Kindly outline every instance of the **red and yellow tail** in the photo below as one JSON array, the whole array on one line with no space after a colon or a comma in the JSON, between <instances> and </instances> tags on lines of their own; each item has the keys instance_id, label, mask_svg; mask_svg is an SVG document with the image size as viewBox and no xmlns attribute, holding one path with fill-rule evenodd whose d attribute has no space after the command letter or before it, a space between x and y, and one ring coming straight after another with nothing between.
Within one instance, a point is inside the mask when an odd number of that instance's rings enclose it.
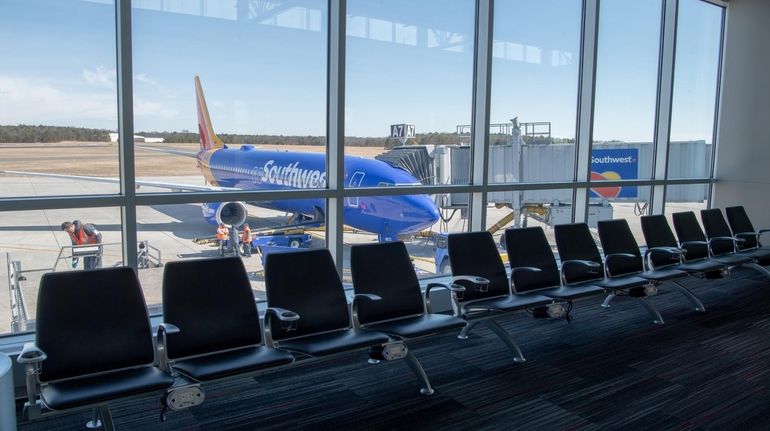
<instances>
[{"instance_id":1,"label":"red and yellow tail","mask_svg":"<svg viewBox=\"0 0 770 431\"><path fill-rule=\"evenodd\" d=\"M223 147L222 141L218 138L213 129L199 77L195 75L196 99L197 105L198 125L200 140L200 146L201 150L205 150L218 149Z\"/></svg>"}]
</instances>

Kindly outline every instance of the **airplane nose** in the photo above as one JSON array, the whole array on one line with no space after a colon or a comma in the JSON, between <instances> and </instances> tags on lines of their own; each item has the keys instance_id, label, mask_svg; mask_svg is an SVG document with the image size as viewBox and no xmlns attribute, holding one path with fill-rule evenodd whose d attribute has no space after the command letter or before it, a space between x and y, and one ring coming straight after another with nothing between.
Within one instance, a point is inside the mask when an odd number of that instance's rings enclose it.
<instances>
[{"instance_id":1,"label":"airplane nose","mask_svg":"<svg viewBox=\"0 0 770 431\"><path fill-rule=\"evenodd\" d=\"M431 226L439 220L439 210L434 201L428 195L419 195L414 197L414 208L420 216L421 222L418 229L423 229Z\"/></svg>"}]
</instances>

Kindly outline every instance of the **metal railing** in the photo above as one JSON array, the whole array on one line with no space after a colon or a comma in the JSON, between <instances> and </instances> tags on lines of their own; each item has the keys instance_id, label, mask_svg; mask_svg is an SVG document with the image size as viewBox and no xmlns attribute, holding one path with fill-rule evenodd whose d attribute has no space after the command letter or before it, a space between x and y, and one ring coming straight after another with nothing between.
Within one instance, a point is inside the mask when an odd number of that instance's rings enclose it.
<instances>
[{"instance_id":1,"label":"metal railing","mask_svg":"<svg viewBox=\"0 0 770 431\"><path fill-rule=\"evenodd\" d=\"M9 253L6 253L7 269L10 302L11 322L11 332L20 332L27 329L28 319L29 314L21 290L20 281L26 280L22 274L20 261L12 261Z\"/></svg>"}]
</instances>

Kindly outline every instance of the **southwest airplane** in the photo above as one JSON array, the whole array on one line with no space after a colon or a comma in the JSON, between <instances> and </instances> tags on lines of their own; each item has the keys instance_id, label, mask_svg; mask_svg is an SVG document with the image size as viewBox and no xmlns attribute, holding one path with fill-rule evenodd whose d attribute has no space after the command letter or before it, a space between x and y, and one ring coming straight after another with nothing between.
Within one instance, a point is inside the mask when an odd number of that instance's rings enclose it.
<instances>
[{"instance_id":1,"label":"southwest airplane","mask_svg":"<svg viewBox=\"0 0 770 431\"><path fill-rule=\"evenodd\" d=\"M236 149L229 148L214 133L199 77L195 79L200 150L196 153L140 146L145 149L196 158L207 185L200 186L136 180L137 186L147 186L189 191L322 189L326 187L325 153L287 152L259 150L248 144ZM391 241L402 235L414 234L435 224L439 218L439 210L428 195L404 195L405 196L347 197L344 203L344 223L355 229L377 234L380 241ZM346 155L344 161L346 188L387 187L399 185L420 185L419 181L406 171L381 161ZM289 199L283 200L248 202L253 205L290 213L300 220L323 223L325 211L325 199ZM202 204L203 217L210 223L240 226L246 221L247 210L244 202L221 202ZM3 173L52 177L104 182L117 182L117 179L11 171Z\"/></svg>"}]
</instances>

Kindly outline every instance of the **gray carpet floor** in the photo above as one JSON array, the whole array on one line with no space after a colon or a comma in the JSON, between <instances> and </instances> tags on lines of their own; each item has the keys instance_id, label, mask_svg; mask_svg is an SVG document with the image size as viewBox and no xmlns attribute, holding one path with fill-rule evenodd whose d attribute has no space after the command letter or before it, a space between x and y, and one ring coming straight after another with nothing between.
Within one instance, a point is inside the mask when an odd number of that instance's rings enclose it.
<instances>
[{"instance_id":1,"label":"gray carpet floor","mask_svg":"<svg viewBox=\"0 0 770 431\"><path fill-rule=\"evenodd\" d=\"M426 370L437 392L432 396L420 396L417 382L404 361L367 365L365 351L321 362L301 363L267 375L231 379L206 386L207 400L202 406L169 414L166 423L160 423L158 398L145 398L116 405L112 410L117 430L510 430L638 430L770 429L770 282L750 270L738 270L728 279L685 281L707 308L707 313L697 313L681 295L666 287L653 301L667 322L662 326L654 325L647 312L633 298L617 298L610 309L600 308L601 298L589 298L576 303L572 323L534 319L522 312L504 317L499 321L517 339L528 361L522 364L513 363L511 354L489 330L479 325L468 340L459 341L453 332L415 341L410 344ZM80 430L89 416L88 411L19 424L19 430Z\"/></svg>"}]
</instances>

